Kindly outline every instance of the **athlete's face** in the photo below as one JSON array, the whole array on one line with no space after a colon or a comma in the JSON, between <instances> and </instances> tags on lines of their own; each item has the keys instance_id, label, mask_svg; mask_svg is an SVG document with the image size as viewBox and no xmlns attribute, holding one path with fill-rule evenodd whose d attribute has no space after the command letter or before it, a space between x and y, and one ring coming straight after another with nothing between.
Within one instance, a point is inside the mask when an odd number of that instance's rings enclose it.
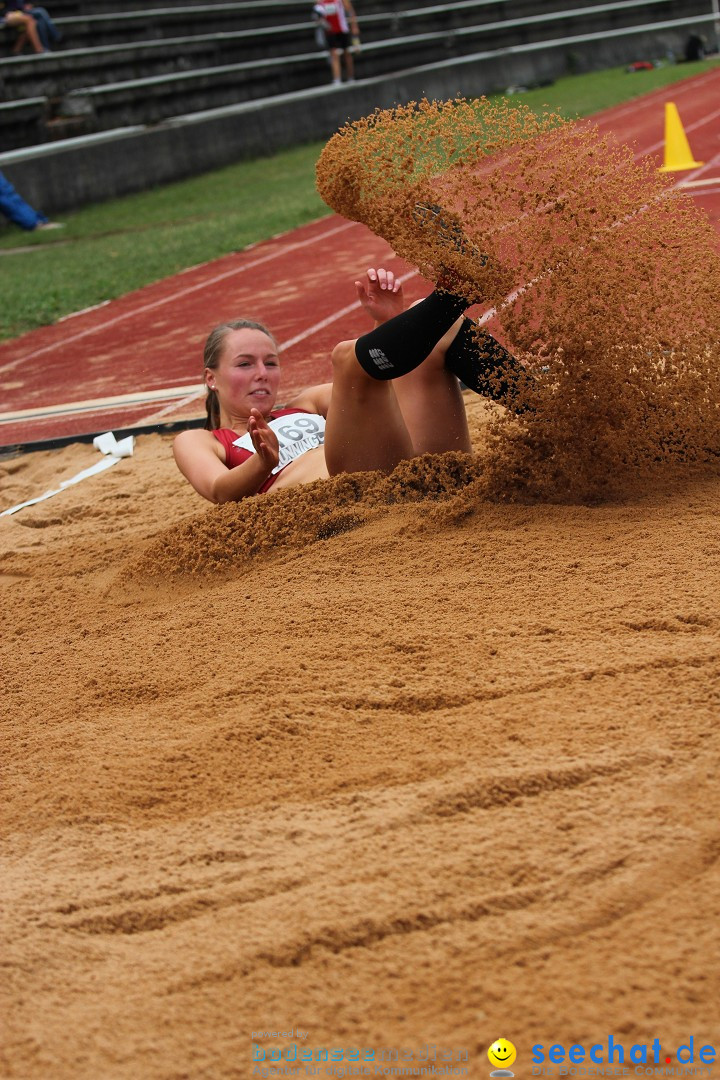
<instances>
[{"instance_id":1,"label":"athlete's face","mask_svg":"<svg viewBox=\"0 0 720 1080\"><path fill-rule=\"evenodd\" d=\"M264 415L269 414L276 401L280 376L279 360L276 347L271 338L259 330L245 328L231 331L226 335L218 367L214 370L205 369L206 384L217 389L221 409L231 417L247 417L252 407L259 409Z\"/></svg>"}]
</instances>

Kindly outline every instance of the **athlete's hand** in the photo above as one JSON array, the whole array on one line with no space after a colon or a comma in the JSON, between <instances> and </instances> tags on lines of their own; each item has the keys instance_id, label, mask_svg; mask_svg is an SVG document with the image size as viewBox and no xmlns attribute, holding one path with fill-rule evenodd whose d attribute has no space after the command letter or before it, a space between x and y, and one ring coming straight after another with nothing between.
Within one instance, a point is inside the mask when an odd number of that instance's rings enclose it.
<instances>
[{"instance_id":1,"label":"athlete's hand","mask_svg":"<svg viewBox=\"0 0 720 1080\"><path fill-rule=\"evenodd\" d=\"M277 438L260 411L252 407L248 421L248 430L255 450L270 472L279 464L279 447Z\"/></svg>"},{"instance_id":2,"label":"athlete's hand","mask_svg":"<svg viewBox=\"0 0 720 1080\"><path fill-rule=\"evenodd\" d=\"M401 313L405 308L405 304L402 285L391 270L370 268L367 272L365 278L355 282L358 298L363 307L372 316L376 326L381 324Z\"/></svg>"}]
</instances>

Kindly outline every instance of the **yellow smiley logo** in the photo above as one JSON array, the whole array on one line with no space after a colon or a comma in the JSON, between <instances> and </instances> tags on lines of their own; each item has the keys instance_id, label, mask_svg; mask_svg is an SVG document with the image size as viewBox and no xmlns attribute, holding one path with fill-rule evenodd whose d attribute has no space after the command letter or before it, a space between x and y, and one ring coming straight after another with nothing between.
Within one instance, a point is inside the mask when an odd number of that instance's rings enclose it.
<instances>
[{"instance_id":1,"label":"yellow smiley logo","mask_svg":"<svg viewBox=\"0 0 720 1080\"><path fill-rule=\"evenodd\" d=\"M489 1048L487 1052L489 1060L492 1066L502 1068L511 1066L514 1062L516 1058L516 1047L509 1041L500 1037Z\"/></svg>"}]
</instances>

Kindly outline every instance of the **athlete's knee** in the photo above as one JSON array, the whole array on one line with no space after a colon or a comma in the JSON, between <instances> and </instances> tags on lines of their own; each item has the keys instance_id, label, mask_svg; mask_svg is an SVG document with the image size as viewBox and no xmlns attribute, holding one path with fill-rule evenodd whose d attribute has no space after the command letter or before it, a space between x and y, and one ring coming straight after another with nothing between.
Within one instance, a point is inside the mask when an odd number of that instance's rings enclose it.
<instances>
[{"instance_id":1,"label":"athlete's knee","mask_svg":"<svg viewBox=\"0 0 720 1080\"><path fill-rule=\"evenodd\" d=\"M356 357L354 340L347 340L338 343L334 348L331 356L334 372L336 376L348 372L356 373L362 371Z\"/></svg>"}]
</instances>

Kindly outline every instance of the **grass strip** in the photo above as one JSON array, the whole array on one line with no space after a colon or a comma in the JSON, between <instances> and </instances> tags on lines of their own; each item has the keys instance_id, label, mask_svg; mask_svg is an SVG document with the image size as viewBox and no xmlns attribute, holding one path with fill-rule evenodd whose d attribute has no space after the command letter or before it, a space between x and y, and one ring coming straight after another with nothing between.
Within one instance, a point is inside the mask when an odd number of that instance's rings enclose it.
<instances>
[{"instance_id":1,"label":"grass strip","mask_svg":"<svg viewBox=\"0 0 720 1080\"><path fill-rule=\"evenodd\" d=\"M0 234L0 263L3 273L3 304L0 313L0 339L5 340L74 312L119 296L184 269L235 251L330 213L315 191L314 168L323 143L318 142L279 153L271 157L243 162L198 177L96 205L64 216L64 231L33 234L9 227ZM623 68L563 77L550 86L522 93L521 100L535 111L549 108L571 118L594 113L716 66L717 59L630 73Z\"/></svg>"}]
</instances>

